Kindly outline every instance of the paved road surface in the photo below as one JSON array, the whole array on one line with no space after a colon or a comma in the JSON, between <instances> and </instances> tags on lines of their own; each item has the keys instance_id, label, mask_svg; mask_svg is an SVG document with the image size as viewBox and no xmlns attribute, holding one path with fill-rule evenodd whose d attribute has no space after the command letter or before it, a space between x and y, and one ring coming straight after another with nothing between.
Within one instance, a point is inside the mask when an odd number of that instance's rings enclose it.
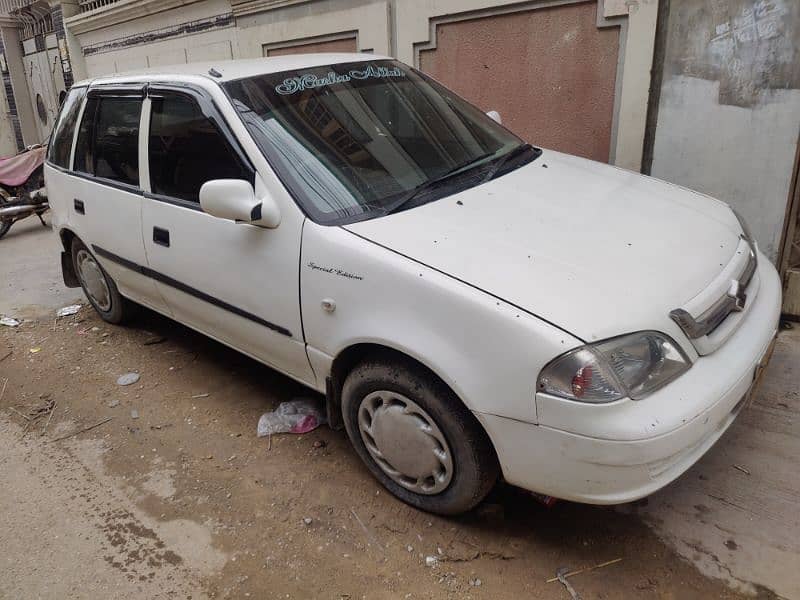
<instances>
[{"instance_id":1,"label":"paved road surface","mask_svg":"<svg viewBox=\"0 0 800 600\"><path fill-rule=\"evenodd\" d=\"M31 317L48 313L52 308L68 305L83 298L81 290L65 288L61 279L59 254L61 250L60 242L49 227L44 228L36 217L18 221L0 241L0 315L20 317ZM45 215L45 221L49 224L49 216Z\"/></svg>"},{"instance_id":2,"label":"paved road surface","mask_svg":"<svg viewBox=\"0 0 800 600\"><path fill-rule=\"evenodd\" d=\"M0 543L0 597L131 597L138 589L146 597L168 595L201 597L209 588L234 597L268 567L272 558L291 551L280 546L286 532L273 532L275 543L251 531L253 544L268 544L255 569L231 562L242 541L219 541L255 514L270 517L268 529L287 518L271 514L269 505L242 505L232 513L239 521L224 525L231 495L207 504L215 492L202 491L233 461L211 468L211 454L195 457L204 473L184 482L195 511L212 504L224 512L203 517L182 511L180 475L190 472L186 456L166 463L152 458L141 472L133 461L147 458L149 438L116 462L111 458L135 436L164 435L159 423L182 418L155 412L149 432L140 421L131 421L117 433L105 433L102 449L90 434L51 447L30 436L20 441L21 427L4 408L10 402L35 402L40 389L59 389L76 400L71 409L91 421L93 405L106 410L105 374L103 361L86 357L117 336L122 364L143 368L154 350L136 341L139 330L101 329L112 337L93 342L81 337L82 347L71 351L72 341L86 330L61 324L50 342L35 324L6 335L15 346L14 358L0 364L0 386L9 367L30 369L31 381L14 377L0 409ZM781 332L777 349L756 399L721 440L689 473L644 503L617 508L616 514L587 507L571 508L542 521L531 508L533 524L522 518L505 533L536 537L535 532L553 522L522 560L505 560L497 547L474 561L486 585L453 587L461 570L427 579L416 549L409 556L417 562L392 575L384 565L365 583L352 583L354 591L378 589L377 597L402 597L408 588L414 598L470 593L500 598L497 578L507 586L539 566L551 570L553 560L592 562L594 553L578 556L571 544L585 534L583 545L598 550L596 559L627 556L614 573L598 571L575 585L613 596L651 593L663 597L720 597L720 579L739 591L800 599L800 395L800 329ZM59 244L52 232L31 219L16 225L0 243L0 314L50 321L55 309L82 298L79 290L67 290L62 286L58 260ZM377 492L350 455L344 437L327 434L343 459L334 472L298 474L290 461L305 461L316 452L304 438L285 439L272 452L274 461L280 457L286 487L272 486L269 493L288 511L327 507L328 515L342 509L341 523L349 521L351 535L360 538L361 528L333 492L340 479L347 489L343 500ZM197 388L240 385L228 372L253 370L235 353L212 343L206 349L201 337L155 318L147 326L178 339L176 349L159 348L164 375L158 382L157 410L195 410L202 400L183 400L194 368ZM356 510L373 512L387 546L423 545L410 535L415 523L441 533L458 530L446 520L428 520L382 496L381 505ZM193 443L223 443L241 423L226 415L231 409L210 405L206 413L221 415L210 420L201 440L189 412L186 440L176 427L158 449L184 455ZM26 354L27 344L58 344L66 358L41 372ZM252 397L250 411L234 406L250 437L249 424L262 408L264 391L245 379L242 397ZM640 518L663 542L715 582L703 583L696 571L662 551L631 523ZM345 549L320 575L339 583L352 551ZM315 580L313 568L287 590L334 592ZM294 384L275 374L264 375L280 392L272 401L285 399L298 392ZM265 502L258 473L253 485L239 472L244 498ZM491 546L494 525L484 528L466 519L460 526ZM194 354L181 379L170 384L173 365L183 350ZM298 547L302 554L286 554L286 571L297 567L304 551L314 554L330 542ZM565 597L563 588L538 585L518 588L540 596ZM310 486L313 502L295 492L306 483ZM393 523L392 513L399 510L412 522ZM135 572L137 560L151 561L153 568ZM68 431L77 414L53 426ZM612 523L606 530L593 527L598 518ZM145 401L147 390L122 401ZM199 586L215 577L226 584ZM104 461L113 467L114 478L105 473ZM295 521L283 526L295 532ZM121 556L134 565L124 567Z\"/></svg>"}]
</instances>

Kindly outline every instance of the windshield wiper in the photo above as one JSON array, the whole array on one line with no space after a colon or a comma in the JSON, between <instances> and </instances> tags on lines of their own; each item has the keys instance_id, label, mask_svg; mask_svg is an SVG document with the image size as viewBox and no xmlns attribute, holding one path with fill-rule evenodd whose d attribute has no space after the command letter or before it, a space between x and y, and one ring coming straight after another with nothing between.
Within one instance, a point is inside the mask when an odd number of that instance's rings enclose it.
<instances>
[{"instance_id":1,"label":"windshield wiper","mask_svg":"<svg viewBox=\"0 0 800 600\"><path fill-rule=\"evenodd\" d=\"M396 212L409 203L424 191L429 189L435 185L466 170L474 166L481 161L494 155L494 152L481 155L434 178L428 180L411 189L397 201L383 209L385 215Z\"/></svg>"},{"instance_id":2,"label":"windshield wiper","mask_svg":"<svg viewBox=\"0 0 800 600\"><path fill-rule=\"evenodd\" d=\"M505 165L511 160L522 155L523 154L532 150L536 150L530 143L524 143L517 146L507 153L498 159L496 163L481 183L487 182L493 179L502 168Z\"/></svg>"}]
</instances>

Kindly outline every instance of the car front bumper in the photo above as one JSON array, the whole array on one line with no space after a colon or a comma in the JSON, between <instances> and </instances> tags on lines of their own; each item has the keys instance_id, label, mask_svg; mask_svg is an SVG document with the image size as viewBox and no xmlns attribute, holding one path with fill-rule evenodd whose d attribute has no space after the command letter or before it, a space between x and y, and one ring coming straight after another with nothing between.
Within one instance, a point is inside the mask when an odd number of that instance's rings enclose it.
<instances>
[{"instance_id":1,"label":"car front bumper","mask_svg":"<svg viewBox=\"0 0 800 600\"><path fill-rule=\"evenodd\" d=\"M774 269L763 256L759 268L760 288L749 314L725 345L712 354L699 358L688 372L674 382L645 399L637 402L626 400L606 405L586 405L548 397L537 403L539 424L533 424L484 413L475 413L493 441L506 481L523 488L562 499L593 504L618 504L642 498L665 486L686 471L721 437L747 402L774 344L781 307L781 284Z\"/></svg>"}]
</instances>

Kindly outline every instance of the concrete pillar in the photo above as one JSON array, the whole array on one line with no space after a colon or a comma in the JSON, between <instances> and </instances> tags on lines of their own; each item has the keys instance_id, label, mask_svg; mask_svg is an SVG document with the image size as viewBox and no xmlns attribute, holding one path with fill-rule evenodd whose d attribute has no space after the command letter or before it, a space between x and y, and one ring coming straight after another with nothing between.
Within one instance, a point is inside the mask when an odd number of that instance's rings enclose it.
<instances>
[{"instance_id":1,"label":"concrete pillar","mask_svg":"<svg viewBox=\"0 0 800 600\"><path fill-rule=\"evenodd\" d=\"M19 30L14 23L0 23L0 32L8 74L3 75L6 93L10 106L18 144L24 146L35 144L40 142L37 128L34 119L33 103L29 92L23 60L23 49ZM14 114L18 117L15 123Z\"/></svg>"},{"instance_id":2,"label":"concrete pillar","mask_svg":"<svg viewBox=\"0 0 800 600\"><path fill-rule=\"evenodd\" d=\"M0 31L0 54L2 58L0 62L0 156L7 156L15 154L23 145L22 136L16 112L16 104L6 59L1 30ZM13 22L3 19L0 26L13 26Z\"/></svg>"},{"instance_id":3,"label":"concrete pillar","mask_svg":"<svg viewBox=\"0 0 800 600\"><path fill-rule=\"evenodd\" d=\"M88 77L83 51L77 38L65 25L63 20L81 13L77 0L66 0L58 3L58 8L53 7L53 17L54 27L59 43L59 48L62 58L62 65L67 61L72 80L66 84L69 88L73 82L82 80ZM66 67L65 69L65 81L66 79Z\"/></svg>"},{"instance_id":4,"label":"concrete pillar","mask_svg":"<svg viewBox=\"0 0 800 600\"><path fill-rule=\"evenodd\" d=\"M618 166L640 172L642 163L653 58L658 8L658 0L626 0L625 4L628 14L628 32L623 59L622 80L619 91L618 118L616 144L613 163Z\"/></svg>"}]
</instances>

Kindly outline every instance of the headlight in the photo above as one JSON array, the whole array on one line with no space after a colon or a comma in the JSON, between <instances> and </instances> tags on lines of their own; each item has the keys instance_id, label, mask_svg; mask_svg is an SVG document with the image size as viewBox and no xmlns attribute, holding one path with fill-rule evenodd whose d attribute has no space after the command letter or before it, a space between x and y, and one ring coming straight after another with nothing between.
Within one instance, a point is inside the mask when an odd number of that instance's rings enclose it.
<instances>
[{"instance_id":1,"label":"headlight","mask_svg":"<svg viewBox=\"0 0 800 600\"><path fill-rule=\"evenodd\" d=\"M538 379L538 391L569 399L590 403L607 403L626 397L636 400L640 400L673 380L691 367L691 362L679 346L665 334L652 331L643 331L580 347L564 354L550 362L541 372Z\"/></svg>"}]
</instances>

